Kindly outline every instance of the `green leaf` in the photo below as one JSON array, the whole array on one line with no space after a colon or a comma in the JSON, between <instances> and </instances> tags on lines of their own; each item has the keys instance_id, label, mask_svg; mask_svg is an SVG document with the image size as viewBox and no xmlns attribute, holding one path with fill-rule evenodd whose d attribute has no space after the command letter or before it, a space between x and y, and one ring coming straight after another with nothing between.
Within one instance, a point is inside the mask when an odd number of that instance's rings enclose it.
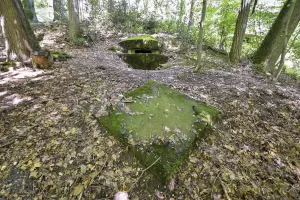
<instances>
[{"instance_id":1,"label":"green leaf","mask_svg":"<svg viewBox=\"0 0 300 200\"><path fill-rule=\"evenodd\" d=\"M225 148L231 151L234 151L235 149L236 148L230 145L224 145Z\"/></svg>"},{"instance_id":2,"label":"green leaf","mask_svg":"<svg viewBox=\"0 0 300 200\"><path fill-rule=\"evenodd\" d=\"M84 186L81 184L78 185L73 189L72 194L74 196L78 196L81 192L82 194L83 190Z\"/></svg>"},{"instance_id":3,"label":"green leaf","mask_svg":"<svg viewBox=\"0 0 300 200\"><path fill-rule=\"evenodd\" d=\"M29 177L31 178L32 177L36 179L38 178L38 172L37 171L33 171L31 172Z\"/></svg>"}]
</instances>

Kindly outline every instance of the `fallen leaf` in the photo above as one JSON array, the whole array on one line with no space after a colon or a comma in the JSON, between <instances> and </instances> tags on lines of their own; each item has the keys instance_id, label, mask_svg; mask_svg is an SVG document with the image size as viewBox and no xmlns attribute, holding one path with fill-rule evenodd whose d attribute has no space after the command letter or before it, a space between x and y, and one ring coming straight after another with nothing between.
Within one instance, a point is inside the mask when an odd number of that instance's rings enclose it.
<instances>
[{"instance_id":1,"label":"fallen leaf","mask_svg":"<svg viewBox=\"0 0 300 200\"><path fill-rule=\"evenodd\" d=\"M72 194L74 196L78 196L81 192L82 194L83 190L84 186L81 184L78 185L73 189Z\"/></svg>"}]
</instances>

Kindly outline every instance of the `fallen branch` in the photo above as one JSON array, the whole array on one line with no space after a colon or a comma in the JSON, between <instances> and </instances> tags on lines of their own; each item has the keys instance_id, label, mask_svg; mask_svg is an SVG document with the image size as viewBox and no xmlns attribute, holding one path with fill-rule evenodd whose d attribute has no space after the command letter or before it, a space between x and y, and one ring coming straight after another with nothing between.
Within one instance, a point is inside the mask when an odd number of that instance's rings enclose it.
<instances>
[{"instance_id":1,"label":"fallen branch","mask_svg":"<svg viewBox=\"0 0 300 200\"><path fill-rule=\"evenodd\" d=\"M225 185L220 177L218 177L220 181L222 188L225 194L227 200L231 200L231 198L229 196L226 188Z\"/></svg>"},{"instance_id":2,"label":"fallen branch","mask_svg":"<svg viewBox=\"0 0 300 200\"><path fill-rule=\"evenodd\" d=\"M143 170L141 174L137 179L131 186L127 192L131 191L137 183L141 178L145 172L149 169L160 160L161 157L160 157L155 161L150 165L150 166ZM99 200L110 199L114 197L112 196L103 198L97 199L94 200Z\"/></svg>"},{"instance_id":3,"label":"fallen branch","mask_svg":"<svg viewBox=\"0 0 300 200\"><path fill-rule=\"evenodd\" d=\"M141 174L137 179L131 186L128 191L128 192L132 190L136 184L147 170L149 169L159 161L161 157L159 157L156 161L151 164L150 166L143 170Z\"/></svg>"},{"instance_id":4,"label":"fallen branch","mask_svg":"<svg viewBox=\"0 0 300 200\"><path fill-rule=\"evenodd\" d=\"M7 143L0 146L0 148L4 148L11 145L12 144L16 142L14 141L9 141L11 142L7 142Z\"/></svg>"},{"instance_id":5,"label":"fallen branch","mask_svg":"<svg viewBox=\"0 0 300 200\"><path fill-rule=\"evenodd\" d=\"M211 195L212 200L213 198L213 191L214 193L213 189L214 191L214 186L216 181L219 177L221 173L221 171L219 171L217 175L212 184Z\"/></svg>"}]
</instances>

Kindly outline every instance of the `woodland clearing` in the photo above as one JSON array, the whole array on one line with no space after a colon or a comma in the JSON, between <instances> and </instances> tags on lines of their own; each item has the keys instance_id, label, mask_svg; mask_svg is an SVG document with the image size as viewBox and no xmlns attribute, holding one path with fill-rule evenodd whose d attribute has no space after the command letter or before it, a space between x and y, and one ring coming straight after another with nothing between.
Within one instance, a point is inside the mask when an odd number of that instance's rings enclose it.
<instances>
[{"instance_id":1,"label":"woodland clearing","mask_svg":"<svg viewBox=\"0 0 300 200\"><path fill-rule=\"evenodd\" d=\"M273 82L254 70L249 62L230 67L225 63L214 64L215 68L207 68L195 74L192 66L187 65L182 55L175 52L169 52L171 66L167 69L146 71L131 69L118 57L117 53L106 50L120 41L121 36L110 32L98 33L96 41L90 48L75 48L63 43L64 33L57 28L55 32L47 32L44 37L45 45L50 49L58 49L69 54L72 58L62 62L55 62L52 69L42 71L24 67L12 71L0 73L0 199L76 199L103 199L110 198L120 190L128 191L131 199L294 199L300 199L300 83L283 74L278 82ZM223 116L221 123L216 126L213 133L204 140L199 141L188 159L174 175L170 187L166 188L152 184L152 175L143 172L144 168L112 137L107 135L98 122L98 118L107 114L107 107L116 105L125 93L140 86L150 80L154 80L174 88L194 99L202 101L219 109Z\"/></svg>"}]
</instances>

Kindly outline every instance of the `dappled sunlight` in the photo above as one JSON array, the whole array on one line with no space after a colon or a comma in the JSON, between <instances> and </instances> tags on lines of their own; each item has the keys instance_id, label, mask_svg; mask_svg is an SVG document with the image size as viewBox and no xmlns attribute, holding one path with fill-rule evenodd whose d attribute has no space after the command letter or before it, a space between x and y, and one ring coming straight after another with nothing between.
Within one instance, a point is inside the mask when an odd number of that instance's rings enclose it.
<instances>
[{"instance_id":1,"label":"dappled sunlight","mask_svg":"<svg viewBox=\"0 0 300 200\"><path fill-rule=\"evenodd\" d=\"M44 71L42 70L35 70L31 68L22 68L11 71L0 73L0 85L5 84L11 82L17 82L23 79L27 78L31 78L44 74ZM42 80L44 78L40 76L38 80Z\"/></svg>"},{"instance_id":2,"label":"dappled sunlight","mask_svg":"<svg viewBox=\"0 0 300 200\"><path fill-rule=\"evenodd\" d=\"M38 76L40 77L32 78L31 81L38 81L42 80L45 81L53 78L53 76Z\"/></svg>"},{"instance_id":3,"label":"dappled sunlight","mask_svg":"<svg viewBox=\"0 0 300 200\"><path fill-rule=\"evenodd\" d=\"M66 1L24 1L36 3L36 11L28 14L37 14L39 22L29 16L30 25L23 19L18 19L16 27L12 18L26 17L20 12L11 12L15 6L12 2L19 4L23 1L0 0L0 24L5 22L1 15L5 12L6 34L0 34L0 178L0 200L17 198L30 199L36 197L43 199L50 197L54 199L117 199L115 193L122 190L125 199L140 199L298 199L300 188L299 138L300 126L300 83L284 74L276 81L272 81L262 72L271 68L272 56L267 56L266 64L254 65L250 58L268 33L283 4L276 0L212 1L181 0L175 1L149 1L145 0L99 1L82 0L80 4L80 32L75 39L69 38L68 13L72 14L72 10L67 9ZM154 70L142 70L140 66L153 62L149 60L133 61L129 67L120 55L127 54L133 55L164 55L168 58L166 63L158 63ZM240 41L242 49L236 64L230 63L229 54L235 36L241 33L243 28L246 39ZM291 60L300 56L300 27L296 27L288 43ZM143 45L122 46L121 39L138 38ZM247 14L237 16L240 7L250 9L248 24L239 23ZM198 59L198 44L202 40L203 46L199 72L194 69ZM198 38L200 17L205 16L203 39ZM206 14L199 14L207 2ZM263 1L275 2L265 7ZM300 1L295 1L298 5L296 11L300 11ZM32 30L20 32L19 27ZM236 25L242 29L235 34ZM283 29L285 18L280 22ZM274 39L274 47L279 43ZM147 43L155 41L154 46ZM286 62L288 68L293 64ZM108 2L107 6L101 5Z\"/></svg>"},{"instance_id":4,"label":"dappled sunlight","mask_svg":"<svg viewBox=\"0 0 300 200\"><path fill-rule=\"evenodd\" d=\"M24 97L18 94L10 94L12 95L4 96L4 97L2 100L1 98L2 104L0 108L3 109L9 108L15 105L17 105L25 101L29 101L32 100L32 97L26 97L26 96Z\"/></svg>"},{"instance_id":5,"label":"dappled sunlight","mask_svg":"<svg viewBox=\"0 0 300 200\"><path fill-rule=\"evenodd\" d=\"M7 94L9 92L5 91L2 91L4 92L0 92L0 97L1 97Z\"/></svg>"},{"instance_id":6,"label":"dappled sunlight","mask_svg":"<svg viewBox=\"0 0 300 200\"><path fill-rule=\"evenodd\" d=\"M42 105L40 104L36 104L32 106L29 110L31 112L37 111L37 110L41 109Z\"/></svg>"}]
</instances>

